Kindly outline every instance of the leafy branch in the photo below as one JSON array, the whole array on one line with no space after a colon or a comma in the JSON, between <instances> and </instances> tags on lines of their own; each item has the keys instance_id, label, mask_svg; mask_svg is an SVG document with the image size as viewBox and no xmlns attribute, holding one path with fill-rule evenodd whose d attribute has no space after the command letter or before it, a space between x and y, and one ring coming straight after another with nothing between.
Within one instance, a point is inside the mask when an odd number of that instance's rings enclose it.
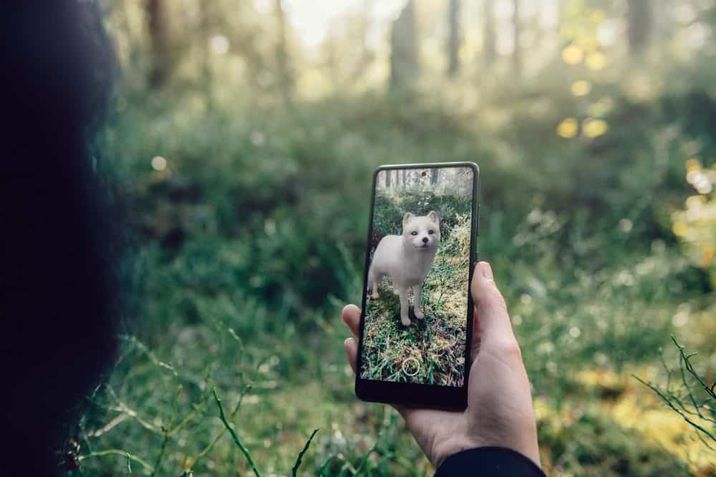
<instances>
[{"instance_id":1,"label":"leafy branch","mask_svg":"<svg viewBox=\"0 0 716 477\"><path fill-rule=\"evenodd\" d=\"M221 421L229 432L234 442L240 450L248 462L249 466L257 477L260 477L260 473L257 468L248 449L243 445L236 432L226 418L223 406L221 400L218 395L215 388L212 388L212 393L219 409Z\"/></svg>"},{"instance_id":2,"label":"leafy branch","mask_svg":"<svg viewBox=\"0 0 716 477\"><path fill-rule=\"evenodd\" d=\"M635 376L637 380L651 389L664 403L668 407L680 416L692 427L697 431L697 435L704 445L710 449L716 451L716 381L710 384L700 374L693 366L692 359L697 353L687 353L686 349L672 336L672 340L679 353L679 380L677 386L672 385L672 371L662 359L663 366L667 374L667 381L666 386L661 387Z\"/></svg>"}]
</instances>

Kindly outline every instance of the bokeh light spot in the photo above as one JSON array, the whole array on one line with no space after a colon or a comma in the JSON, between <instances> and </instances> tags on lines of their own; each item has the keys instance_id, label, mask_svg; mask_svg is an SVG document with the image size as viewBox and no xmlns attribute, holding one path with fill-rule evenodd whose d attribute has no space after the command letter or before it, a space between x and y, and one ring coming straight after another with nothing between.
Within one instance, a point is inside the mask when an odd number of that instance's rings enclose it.
<instances>
[{"instance_id":1,"label":"bokeh light spot","mask_svg":"<svg viewBox=\"0 0 716 477\"><path fill-rule=\"evenodd\" d=\"M229 41L226 36L222 35L213 35L210 40L210 45L211 49L215 54L219 55L223 55L227 53L229 49L230 45Z\"/></svg>"},{"instance_id":2,"label":"bokeh light spot","mask_svg":"<svg viewBox=\"0 0 716 477\"><path fill-rule=\"evenodd\" d=\"M592 87L590 82L585 80L578 80L573 82L571 86L571 91L573 95L578 97L585 96L591 92Z\"/></svg>"},{"instance_id":3,"label":"bokeh light spot","mask_svg":"<svg viewBox=\"0 0 716 477\"><path fill-rule=\"evenodd\" d=\"M588 114L592 117L602 117L608 114L612 110L613 106L613 101L608 98L602 98L597 101L591 104L588 108Z\"/></svg>"},{"instance_id":4,"label":"bokeh light spot","mask_svg":"<svg viewBox=\"0 0 716 477\"><path fill-rule=\"evenodd\" d=\"M681 222L675 222L672 227L672 232L678 237L683 237L687 234L688 230L688 229L685 223Z\"/></svg>"},{"instance_id":5,"label":"bokeh light spot","mask_svg":"<svg viewBox=\"0 0 716 477\"><path fill-rule=\"evenodd\" d=\"M167 161L164 157L160 156L154 156L151 160L151 166L154 170L159 171L163 171L166 169L167 165Z\"/></svg>"},{"instance_id":6,"label":"bokeh light spot","mask_svg":"<svg viewBox=\"0 0 716 477\"><path fill-rule=\"evenodd\" d=\"M688 159L686 162L686 167L687 173L697 172L701 171L702 167L700 161L696 159ZM688 180L688 175L687 178Z\"/></svg>"},{"instance_id":7,"label":"bokeh light spot","mask_svg":"<svg viewBox=\"0 0 716 477\"><path fill-rule=\"evenodd\" d=\"M585 61L586 66L591 70L596 71L600 71L604 69L607 65L607 56L600 52L595 52L589 55L588 55Z\"/></svg>"},{"instance_id":8,"label":"bokeh light spot","mask_svg":"<svg viewBox=\"0 0 716 477\"><path fill-rule=\"evenodd\" d=\"M566 118L560 122L556 129L557 134L561 137L566 138L574 138L577 134L578 128L578 124L576 118Z\"/></svg>"},{"instance_id":9,"label":"bokeh light spot","mask_svg":"<svg viewBox=\"0 0 716 477\"><path fill-rule=\"evenodd\" d=\"M583 121L582 127L582 131L584 136L588 138L595 138L600 136L606 133L608 129L608 125L606 121L599 119L588 118Z\"/></svg>"},{"instance_id":10,"label":"bokeh light spot","mask_svg":"<svg viewBox=\"0 0 716 477\"><path fill-rule=\"evenodd\" d=\"M579 47L575 45L570 45L564 48L561 55L564 62L570 65L575 65L581 63L584 57L584 51Z\"/></svg>"}]
</instances>

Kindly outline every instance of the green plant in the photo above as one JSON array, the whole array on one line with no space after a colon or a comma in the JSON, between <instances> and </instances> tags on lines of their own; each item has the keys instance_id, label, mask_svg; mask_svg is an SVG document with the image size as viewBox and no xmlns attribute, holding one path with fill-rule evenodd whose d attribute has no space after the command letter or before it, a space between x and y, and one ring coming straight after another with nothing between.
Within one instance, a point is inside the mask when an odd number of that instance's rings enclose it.
<instances>
[{"instance_id":1,"label":"green plant","mask_svg":"<svg viewBox=\"0 0 716 477\"><path fill-rule=\"evenodd\" d=\"M672 335L672 342L678 351L679 359L679 367L676 372L663 361L663 365L667 379L666 383L662 386L647 381L637 376L633 377L656 393L666 406L685 420L695 431L701 442L711 450L716 451L716 380L710 382L694 368L692 360L698 353L687 353L686 349ZM677 377L677 384L672 383L675 373Z\"/></svg>"}]
</instances>

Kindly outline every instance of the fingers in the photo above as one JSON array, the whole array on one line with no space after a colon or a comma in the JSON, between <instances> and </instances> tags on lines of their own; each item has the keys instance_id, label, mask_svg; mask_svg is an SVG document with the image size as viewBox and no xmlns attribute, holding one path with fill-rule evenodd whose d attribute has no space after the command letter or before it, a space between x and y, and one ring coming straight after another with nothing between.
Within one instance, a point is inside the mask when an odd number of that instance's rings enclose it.
<instances>
[{"instance_id":1,"label":"fingers","mask_svg":"<svg viewBox=\"0 0 716 477\"><path fill-rule=\"evenodd\" d=\"M360 309L356 305L350 304L343 308L342 313L342 318L352 333L356 338L359 334L360 318Z\"/></svg>"},{"instance_id":2,"label":"fingers","mask_svg":"<svg viewBox=\"0 0 716 477\"><path fill-rule=\"evenodd\" d=\"M357 357L358 347L357 343L355 339L349 336L344 342L344 349L346 353L349 363L355 374L357 371Z\"/></svg>"},{"instance_id":3,"label":"fingers","mask_svg":"<svg viewBox=\"0 0 716 477\"><path fill-rule=\"evenodd\" d=\"M354 337L347 338L344 342L344 348L350 365L355 374L357 370L357 361L358 345L355 337L358 337L360 321L360 309L356 306L351 304L344 307L342 311L342 318L350 330Z\"/></svg>"},{"instance_id":4,"label":"fingers","mask_svg":"<svg viewBox=\"0 0 716 477\"><path fill-rule=\"evenodd\" d=\"M514 336L506 306L505 301L495 283L491 267L488 262L479 262L475 268L471 285L471 293L475 306L478 332L476 338L482 348L496 345L503 346L512 346L517 344Z\"/></svg>"}]
</instances>

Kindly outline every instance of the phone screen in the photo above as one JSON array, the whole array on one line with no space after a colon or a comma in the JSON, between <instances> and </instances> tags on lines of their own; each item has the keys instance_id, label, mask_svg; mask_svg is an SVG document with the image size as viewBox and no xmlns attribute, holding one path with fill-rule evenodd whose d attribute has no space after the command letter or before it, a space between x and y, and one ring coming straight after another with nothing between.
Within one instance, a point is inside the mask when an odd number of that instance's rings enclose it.
<instances>
[{"instance_id":1,"label":"phone screen","mask_svg":"<svg viewBox=\"0 0 716 477\"><path fill-rule=\"evenodd\" d=\"M475 229L473 222L476 197L476 168L463 166L387 168L379 170L375 176L371 226L369 236L360 367L360 379L377 381L460 387L464 385L467 334L469 276L474 247L472 241Z\"/></svg>"}]
</instances>

